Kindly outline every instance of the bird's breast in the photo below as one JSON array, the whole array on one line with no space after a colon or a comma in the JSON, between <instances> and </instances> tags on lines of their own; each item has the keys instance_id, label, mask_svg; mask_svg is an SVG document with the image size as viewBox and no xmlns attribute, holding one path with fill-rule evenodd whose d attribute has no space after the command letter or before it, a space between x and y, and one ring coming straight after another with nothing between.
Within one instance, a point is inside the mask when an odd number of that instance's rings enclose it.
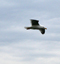
<instances>
[{"instance_id":1,"label":"bird's breast","mask_svg":"<svg viewBox=\"0 0 60 64\"><path fill-rule=\"evenodd\" d=\"M41 29L43 27L37 26L33 26L30 28L35 29Z\"/></svg>"}]
</instances>

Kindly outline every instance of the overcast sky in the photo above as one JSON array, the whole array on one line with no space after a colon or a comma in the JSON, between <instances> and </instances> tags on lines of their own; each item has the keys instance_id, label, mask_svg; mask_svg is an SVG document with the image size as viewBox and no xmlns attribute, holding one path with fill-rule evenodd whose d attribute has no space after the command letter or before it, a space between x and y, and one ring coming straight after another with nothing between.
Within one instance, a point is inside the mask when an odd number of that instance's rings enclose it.
<instances>
[{"instance_id":1,"label":"overcast sky","mask_svg":"<svg viewBox=\"0 0 60 64\"><path fill-rule=\"evenodd\" d=\"M0 64L60 64L60 0L0 0ZM40 24L46 27L47 29L45 34L43 35L39 32L41 31L35 30L31 30L27 31L24 27L30 26L31 25L30 20L30 19L34 19L39 20L39 24Z\"/></svg>"}]
</instances>

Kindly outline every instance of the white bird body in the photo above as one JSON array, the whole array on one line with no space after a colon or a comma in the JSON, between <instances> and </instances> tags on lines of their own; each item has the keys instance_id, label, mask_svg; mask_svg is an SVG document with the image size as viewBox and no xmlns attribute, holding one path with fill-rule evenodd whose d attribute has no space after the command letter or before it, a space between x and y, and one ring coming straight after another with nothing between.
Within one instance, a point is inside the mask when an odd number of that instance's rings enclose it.
<instances>
[{"instance_id":1,"label":"white bird body","mask_svg":"<svg viewBox=\"0 0 60 64\"><path fill-rule=\"evenodd\" d=\"M42 26L33 26L29 27L24 27L27 29L41 29L45 27Z\"/></svg>"},{"instance_id":2,"label":"white bird body","mask_svg":"<svg viewBox=\"0 0 60 64\"><path fill-rule=\"evenodd\" d=\"M48 29L44 27L39 25L38 22L38 20L31 20L31 22L32 26L30 27L24 27L28 30L29 29L33 29L40 30L43 35L45 33L45 29Z\"/></svg>"}]
</instances>

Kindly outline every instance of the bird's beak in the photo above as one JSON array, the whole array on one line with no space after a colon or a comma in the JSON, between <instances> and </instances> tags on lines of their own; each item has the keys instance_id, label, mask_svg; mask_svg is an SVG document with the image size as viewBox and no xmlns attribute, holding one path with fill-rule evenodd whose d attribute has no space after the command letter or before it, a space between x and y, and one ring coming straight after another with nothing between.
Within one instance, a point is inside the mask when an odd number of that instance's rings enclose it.
<instances>
[{"instance_id":1,"label":"bird's beak","mask_svg":"<svg viewBox=\"0 0 60 64\"><path fill-rule=\"evenodd\" d=\"M45 29L47 29L46 27Z\"/></svg>"}]
</instances>

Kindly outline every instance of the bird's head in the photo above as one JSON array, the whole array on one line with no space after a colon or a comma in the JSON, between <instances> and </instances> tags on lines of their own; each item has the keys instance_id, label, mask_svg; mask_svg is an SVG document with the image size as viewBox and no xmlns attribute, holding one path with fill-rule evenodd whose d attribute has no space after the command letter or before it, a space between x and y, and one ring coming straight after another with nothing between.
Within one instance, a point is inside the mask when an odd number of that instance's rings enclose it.
<instances>
[{"instance_id":1,"label":"bird's head","mask_svg":"<svg viewBox=\"0 0 60 64\"><path fill-rule=\"evenodd\" d=\"M45 29L47 29L46 27Z\"/></svg>"}]
</instances>

